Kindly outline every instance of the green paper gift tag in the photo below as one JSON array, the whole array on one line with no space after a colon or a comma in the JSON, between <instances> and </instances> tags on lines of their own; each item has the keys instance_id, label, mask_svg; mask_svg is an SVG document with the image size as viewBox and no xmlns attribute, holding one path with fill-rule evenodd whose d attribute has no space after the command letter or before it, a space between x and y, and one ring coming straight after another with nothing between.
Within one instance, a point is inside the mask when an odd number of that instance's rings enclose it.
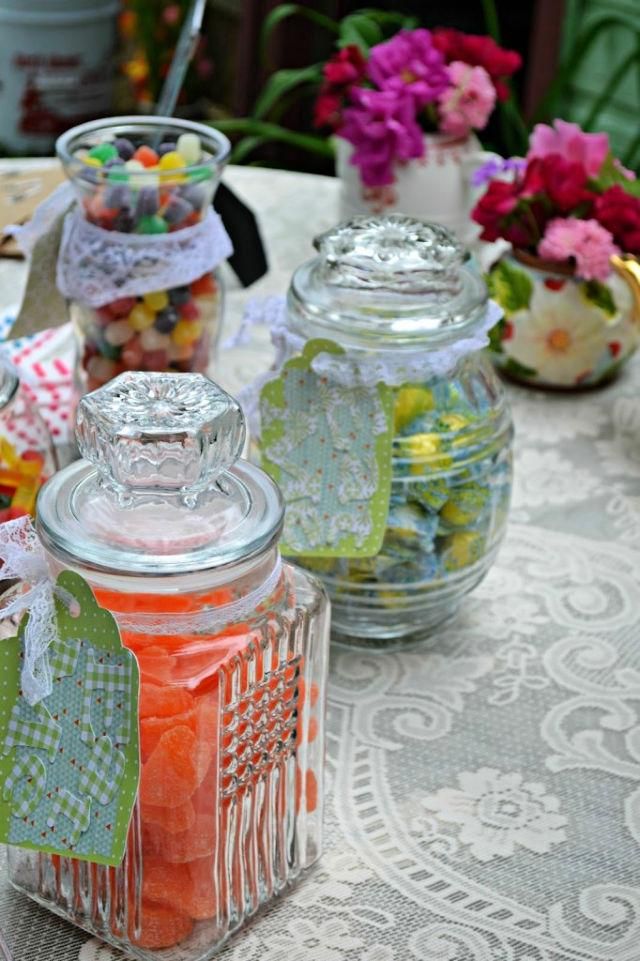
<instances>
[{"instance_id":1,"label":"green paper gift tag","mask_svg":"<svg viewBox=\"0 0 640 961\"><path fill-rule=\"evenodd\" d=\"M311 369L312 358L321 353L344 354L343 348L328 340L312 340L306 344L302 355L286 362L278 378L263 386L260 398L262 464L280 486L286 503L285 523L281 549L284 554L326 557L371 557L379 551L384 534L389 505L393 430L393 398L391 390L381 383L372 388L343 386Z\"/></svg>"},{"instance_id":2,"label":"green paper gift tag","mask_svg":"<svg viewBox=\"0 0 640 961\"><path fill-rule=\"evenodd\" d=\"M89 585L76 573L64 570L55 582L71 603L65 604L55 597L58 638L47 650L54 685L51 694L32 707L21 694L20 681L25 615L17 636L0 640L0 840L12 845L113 865L119 864L124 856L128 828L139 781L138 707L139 673L135 655L123 648L114 616L98 606Z\"/></svg>"}]
</instances>

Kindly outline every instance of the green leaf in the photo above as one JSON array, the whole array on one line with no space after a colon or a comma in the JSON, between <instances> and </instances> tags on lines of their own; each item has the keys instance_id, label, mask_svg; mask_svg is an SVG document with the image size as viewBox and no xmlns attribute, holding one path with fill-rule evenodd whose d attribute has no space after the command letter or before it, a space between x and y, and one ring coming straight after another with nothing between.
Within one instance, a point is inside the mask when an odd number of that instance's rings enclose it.
<instances>
[{"instance_id":1,"label":"green leaf","mask_svg":"<svg viewBox=\"0 0 640 961\"><path fill-rule=\"evenodd\" d=\"M585 300L601 309L607 317L614 317L618 311L615 301L608 286L596 280L590 280L581 283L580 288L582 294Z\"/></svg>"},{"instance_id":2,"label":"green leaf","mask_svg":"<svg viewBox=\"0 0 640 961\"><path fill-rule=\"evenodd\" d=\"M304 68L284 69L278 70L270 76L264 88L256 101L252 111L252 116L256 119L263 119L281 97L295 88L305 84L320 84L322 77L322 64L315 64Z\"/></svg>"},{"instance_id":3,"label":"green leaf","mask_svg":"<svg viewBox=\"0 0 640 961\"><path fill-rule=\"evenodd\" d=\"M339 41L339 46L346 46L352 44L357 46L366 55L371 47L383 41L384 37L381 29L377 22L364 13L356 13L344 18L340 24Z\"/></svg>"},{"instance_id":4,"label":"green leaf","mask_svg":"<svg viewBox=\"0 0 640 961\"><path fill-rule=\"evenodd\" d=\"M500 319L489 332L489 347L491 351L502 354L503 350L502 344L503 334L507 322L505 318L501 317Z\"/></svg>"},{"instance_id":5,"label":"green leaf","mask_svg":"<svg viewBox=\"0 0 640 961\"><path fill-rule=\"evenodd\" d=\"M506 260L500 260L492 269L488 277L488 284L491 295L508 315L519 310L528 308L533 290L533 284L526 272L512 265Z\"/></svg>"},{"instance_id":6,"label":"green leaf","mask_svg":"<svg viewBox=\"0 0 640 961\"><path fill-rule=\"evenodd\" d=\"M261 31L260 44L261 56L263 57L271 34L275 27L284 20L294 15L298 15L318 24L330 32L338 34L339 26L337 22L321 13L301 4L285 3L279 5L272 10L265 19Z\"/></svg>"},{"instance_id":7,"label":"green leaf","mask_svg":"<svg viewBox=\"0 0 640 961\"><path fill-rule=\"evenodd\" d=\"M604 191L615 184L619 184L624 187L625 184L630 183L628 180L616 165L613 153L610 150L598 174L597 178L592 178L591 183L594 188L599 191Z\"/></svg>"},{"instance_id":8,"label":"green leaf","mask_svg":"<svg viewBox=\"0 0 640 961\"><path fill-rule=\"evenodd\" d=\"M334 157L334 150L328 139L308 134L304 134L291 131L277 124L248 118L234 118L212 122L208 124L227 134L239 134L252 137L261 137L266 141L275 141L282 142L319 155L330 158Z\"/></svg>"},{"instance_id":9,"label":"green leaf","mask_svg":"<svg viewBox=\"0 0 640 961\"><path fill-rule=\"evenodd\" d=\"M244 163L247 156L264 143L266 138L259 136L246 136L237 143L232 150L229 157L229 163L238 164Z\"/></svg>"},{"instance_id":10,"label":"green leaf","mask_svg":"<svg viewBox=\"0 0 640 961\"><path fill-rule=\"evenodd\" d=\"M520 363L512 358L510 357L500 362L500 367L506 374L511 376L516 379L525 378L527 379L536 376L537 372L536 370Z\"/></svg>"}]
</instances>

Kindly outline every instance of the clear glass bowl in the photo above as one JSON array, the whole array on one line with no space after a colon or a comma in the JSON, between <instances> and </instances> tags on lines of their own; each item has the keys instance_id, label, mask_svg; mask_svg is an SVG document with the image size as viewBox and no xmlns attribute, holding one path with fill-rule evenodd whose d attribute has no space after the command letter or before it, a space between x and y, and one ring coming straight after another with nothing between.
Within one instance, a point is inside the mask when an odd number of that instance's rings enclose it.
<instances>
[{"instance_id":1,"label":"clear glass bowl","mask_svg":"<svg viewBox=\"0 0 640 961\"><path fill-rule=\"evenodd\" d=\"M288 886L319 857L321 848L324 745L324 709L328 656L329 602L314 577L281 562L277 545L284 509L276 486L259 469L237 459L244 442L244 422L237 404L202 376L129 373L79 402L78 441L85 459L62 470L43 488L38 529L53 574L68 568L87 578L100 604L115 615L124 644L136 654L141 678L139 709L141 777L123 861L116 867L13 847L8 850L12 884L40 904L142 961L169 957L174 961L203 961L213 956L233 931Z\"/></svg>"},{"instance_id":2,"label":"clear glass bowl","mask_svg":"<svg viewBox=\"0 0 640 961\"><path fill-rule=\"evenodd\" d=\"M57 140L57 153L74 188L83 216L91 223L108 231L152 237L179 231L199 223L208 211L230 149L229 141L211 127L170 118L124 117L87 123L66 132ZM78 359L75 376L78 395L97 388L124 370L206 372L216 349L222 324L223 294L220 275L216 269L180 284L137 296L119 297L93 308L73 301L69 307L78 343ZM196 162L168 169L156 166L135 168L121 157L110 157L99 167L90 152L96 149L114 150L124 140L132 148L144 145L167 152L183 135L198 136L203 153Z\"/></svg>"}]
</instances>

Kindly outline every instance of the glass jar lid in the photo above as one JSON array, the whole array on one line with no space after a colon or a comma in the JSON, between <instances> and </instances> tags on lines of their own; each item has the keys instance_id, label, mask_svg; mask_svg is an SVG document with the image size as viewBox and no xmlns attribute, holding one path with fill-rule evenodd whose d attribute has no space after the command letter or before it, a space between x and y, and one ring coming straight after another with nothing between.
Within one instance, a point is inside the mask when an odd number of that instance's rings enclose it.
<instances>
[{"instance_id":1,"label":"glass jar lid","mask_svg":"<svg viewBox=\"0 0 640 961\"><path fill-rule=\"evenodd\" d=\"M390 348L440 347L462 336L466 336L484 315L488 298L486 284L471 263L470 255L451 232L442 227L399 214L390 214L377 217L361 216L342 223L313 240L319 255L302 265L294 274L288 296L289 314L295 328L306 337L323 337L336 340L344 346Z\"/></svg>"},{"instance_id":2,"label":"glass jar lid","mask_svg":"<svg viewBox=\"0 0 640 961\"><path fill-rule=\"evenodd\" d=\"M275 542L282 527L283 505L278 488L263 470L239 459L246 435L244 418L237 402L202 374L131 372L126 372L79 401L76 434L83 459L62 470L44 485L38 501L38 532L45 547L62 560L109 572L154 575L181 574L217 568L260 554Z\"/></svg>"}]
</instances>

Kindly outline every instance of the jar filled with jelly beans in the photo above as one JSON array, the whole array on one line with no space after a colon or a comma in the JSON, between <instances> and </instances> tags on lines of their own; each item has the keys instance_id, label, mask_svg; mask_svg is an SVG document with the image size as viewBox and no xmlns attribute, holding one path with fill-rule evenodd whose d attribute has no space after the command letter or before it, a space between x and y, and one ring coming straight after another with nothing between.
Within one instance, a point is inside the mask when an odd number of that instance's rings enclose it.
<instances>
[{"instance_id":1,"label":"jar filled with jelly beans","mask_svg":"<svg viewBox=\"0 0 640 961\"><path fill-rule=\"evenodd\" d=\"M74 188L81 218L98 230L88 231L73 254L72 270L89 273L84 286L92 295L89 302L80 295L71 298L71 316L78 339L76 380L79 393L94 390L124 370L206 372L221 330L222 294L218 269L197 267L208 260L214 243L204 230L186 246L187 239L207 217L213 221L211 203L229 148L229 141L211 127L170 118L124 117L87 123L66 132L57 140L57 153ZM185 247L167 248L165 239L174 235ZM131 265L128 276L119 277L118 270L126 259ZM100 296L101 276L104 296Z\"/></svg>"},{"instance_id":2,"label":"jar filled with jelly beans","mask_svg":"<svg viewBox=\"0 0 640 961\"><path fill-rule=\"evenodd\" d=\"M463 597L476 586L490 568L505 530L510 496L512 467L512 424L503 389L483 350L487 331L497 320L483 280L458 242L447 230L399 215L354 218L316 239L319 255L295 271L288 295L286 326L294 338L326 338L344 347L355 383L383 382L392 388L394 428L391 490L384 538L375 557L303 559L304 564L321 575L332 600L332 632L337 639L369 648L387 648L420 641L455 611Z\"/></svg>"},{"instance_id":3,"label":"jar filled with jelly beans","mask_svg":"<svg viewBox=\"0 0 640 961\"><path fill-rule=\"evenodd\" d=\"M35 404L20 381L16 372L7 360L0 358L0 523L28 515L35 515L36 498L43 483L55 471L55 457L48 429Z\"/></svg>"},{"instance_id":4,"label":"jar filled with jelly beans","mask_svg":"<svg viewBox=\"0 0 640 961\"><path fill-rule=\"evenodd\" d=\"M139 719L141 775L124 858L118 868L14 847L8 849L13 884L41 904L134 957L202 961L213 956L231 932L282 891L318 858L321 847L325 692L328 653L329 605L319 581L280 560L278 545L284 508L277 486L258 468L238 458L245 439L244 419L236 402L203 375L128 372L79 401L77 439L84 458L60 471L42 490L37 529L53 574L69 568L87 579L99 603L114 614L124 643L136 656L140 673Z\"/></svg>"}]
</instances>

